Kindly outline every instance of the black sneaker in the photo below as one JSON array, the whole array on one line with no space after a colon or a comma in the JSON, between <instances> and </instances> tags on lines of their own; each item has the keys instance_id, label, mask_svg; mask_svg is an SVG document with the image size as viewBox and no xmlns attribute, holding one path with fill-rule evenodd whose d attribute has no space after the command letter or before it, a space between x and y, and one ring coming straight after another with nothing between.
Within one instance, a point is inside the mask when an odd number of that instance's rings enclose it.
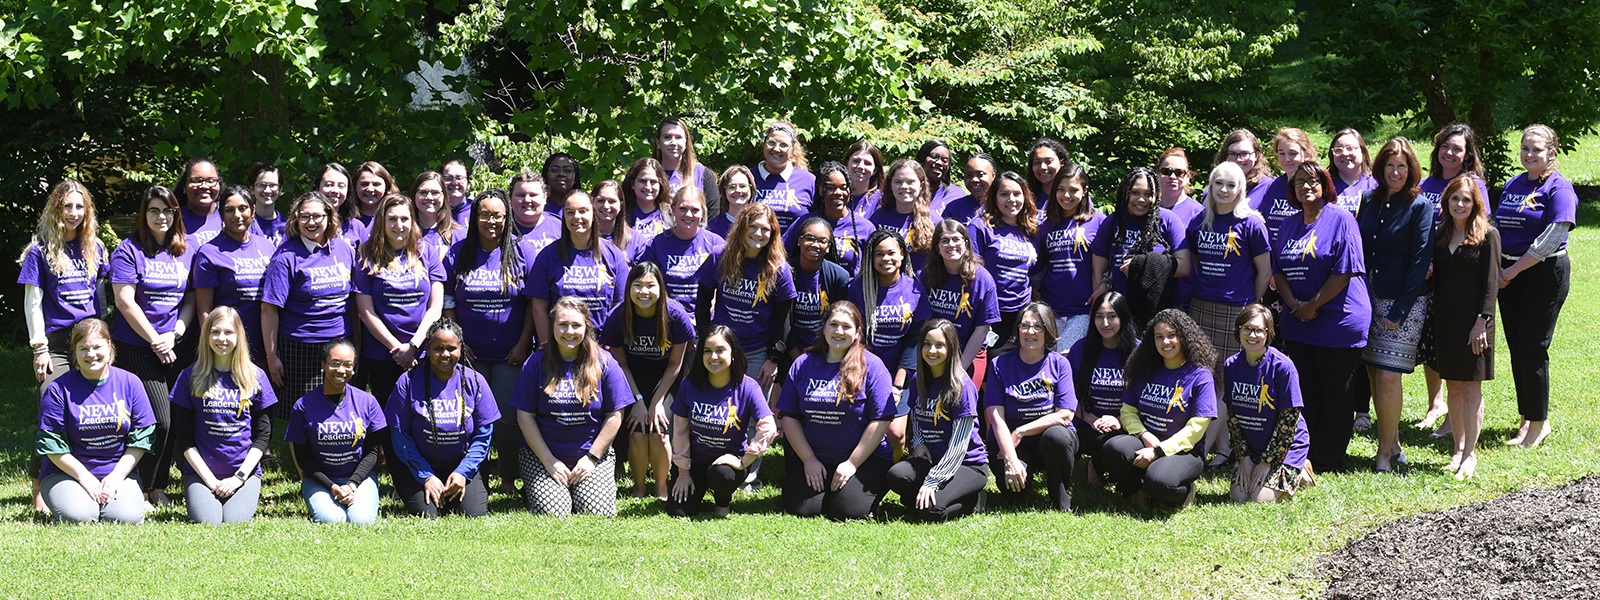
<instances>
[{"instance_id":1,"label":"black sneaker","mask_svg":"<svg viewBox=\"0 0 1600 600\"><path fill-rule=\"evenodd\" d=\"M147 501L153 506L157 508L172 507L173 503L164 492L164 490L156 489L147 493Z\"/></svg>"}]
</instances>

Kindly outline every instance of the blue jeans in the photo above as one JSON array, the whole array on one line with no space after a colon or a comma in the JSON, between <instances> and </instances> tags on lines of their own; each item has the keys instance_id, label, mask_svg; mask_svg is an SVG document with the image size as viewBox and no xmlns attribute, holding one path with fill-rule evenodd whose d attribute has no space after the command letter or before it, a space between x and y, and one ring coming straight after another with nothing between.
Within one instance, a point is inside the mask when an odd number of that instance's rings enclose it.
<instances>
[{"instance_id":1,"label":"blue jeans","mask_svg":"<svg viewBox=\"0 0 1600 600\"><path fill-rule=\"evenodd\" d=\"M368 476L356 489L353 500L349 506L340 505L333 497L330 490L312 479L302 479L302 495L315 523L349 523L361 525L369 525L376 522L379 508L379 490L375 477ZM335 484L344 484L348 482L348 478L332 478Z\"/></svg>"}]
</instances>

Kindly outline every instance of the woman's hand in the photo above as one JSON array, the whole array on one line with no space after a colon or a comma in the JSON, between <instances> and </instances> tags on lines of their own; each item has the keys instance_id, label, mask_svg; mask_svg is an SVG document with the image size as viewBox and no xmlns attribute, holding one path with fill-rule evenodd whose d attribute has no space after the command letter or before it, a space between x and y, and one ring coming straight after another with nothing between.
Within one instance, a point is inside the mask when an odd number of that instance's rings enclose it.
<instances>
[{"instance_id":1,"label":"woman's hand","mask_svg":"<svg viewBox=\"0 0 1600 600\"><path fill-rule=\"evenodd\" d=\"M424 499L425 503L437 507L441 506L445 485L437 476L431 476L423 483L424 491Z\"/></svg>"},{"instance_id":2,"label":"woman's hand","mask_svg":"<svg viewBox=\"0 0 1600 600\"><path fill-rule=\"evenodd\" d=\"M522 365L525 360L530 356L530 342L525 340L513 346L508 352L506 362L513 365Z\"/></svg>"},{"instance_id":3,"label":"woman's hand","mask_svg":"<svg viewBox=\"0 0 1600 600\"><path fill-rule=\"evenodd\" d=\"M277 355L272 355L267 358L267 363L269 378L274 384L280 387L284 386L284 367L283 363Z\"/></svg>"},{"instance_id":4,"label":"woman's hand","mask_svg":"<svg viewBox=\"0 0 1600 600\"><path fill-rule=\"evenodd\" d=\"M721 455L713 461L713 465L726 465L736 470L741 469L742 467L742 461L739 457L732 454L725 454Z\"/></svg>"},{"instance_id":5,"label":"woman's hand","mask_svg":"<svg viewBox=\"0 0 1600 600\"><path fill-rule=\"evenodd\" d=\"M1480 355L1487 349L1489 341L1487 334L1487 327L1485 321L1481 319L1477 319L1469 334L1469 346L1475 355Z\"/></svg>"},{"instance_id":6,"label":"woman's hand","mask_svg":"<svg viewBox=\"0 0 1600 600\"><path fill-rule=\"evenodd\" d=\"M777 373L777 363L771 359L767 359L762 365L759 371L757 379L759 383L762 387L768 387L772 385Z\"/></svg>"},{"instance_id":7,"label":"woman's hand","mask_svg":"<svg viewBox=\"0 0 1600 600\"><path fill-rule=\"evenodd\" d=\"M565 464L559 461L553 461L551 465L546 465L546 471L558 485L565 487L569 487L577 482L570 479L571 472Z\"/></svg>"},{"instance_id":8,"label":"woman's hand","mask_svg":"<svg viewBox=\"0 0 1600 600\"><path fill-rule=\"evenodd\" d=\"M653 402L650 410L653 418L654 430L664 435L668 435L672 431L671 422L672 417L664 401Z\"/></svg>"},{"instance_id":9,"label":"woman's hand","mask_svg":"<svg viewBox=\"0 0 1600 600\"><path fill-rule=\"evenodd\" d=\"M417 348L407 341L389 352L392 358L401 369L408 370L415 365L415 359L417 352Z\"/></svg>"},{"instance_id":10,"label":"woman's hand","mask_svg":"<svg viewBox=\"0 0 1600 600\"><path fill-rule=\"evenodd\" d=\"M1503 289L1519 274L1511 268L1506 268L1501 271L1499 288Z\"/></svg>"},{"instance_id":11,"label":"woman's hand","mask_svg":"<svg viewBox=\"0 0 1600 600\"><path fill-rule=\"evenodd\" d=\"M465 489L469 482L465 476L459 473L452 473L448 478L441 496L441 501L447 501L464 499Z\"/></svg>"},{"instance_id":12,"label":"woman's hand","mask_svg":"<svg viewBox=\"0 0 1600 600\"><path fill-rule=\"evenodd\" d=\"M843 488L853 477L857 469L856 465L847 460L842 462L836 467L830 488L831 491L837 491Z\"/></svg>"},{"instance_id":13,"label":"woman's hand","mask_svg":"<svg viewBox=\"0 0 1600 600\"><path fill-rule=\"evenodd\" d=\"M244 480L233 476L229 476L216 482L212 489L215 496L220 499L224 499L231 498L244 484Z\"/></svg>"},{"instance_id":14,"label":"woman's hand","mask_svg":"<svg viewBox=\"0 0 1600 600\"><path fill-rule=\"evenodd\" d=\"M1391 331L1400 329L1401 325L1387 318L1384 318L1382 323L1384 328Z\"/></svg>"},{"instance_id":15,"label":"woman's hand","mask_svg":"<svg viewBox=\"0 0 1600 600\"><path fill-rule=\"evenodd\" d=\"M681 503L687 501L694 492L693 479L681 471L675 482L674 482L670 491L670 497L675 501Z\"/></svg>"},{"instance_id":16,"label":"woman's hand","mask_svg":"<svg viewBox=\"0 0 1600 600\"><path fill-rule=\"evenodd\" d=\"M101 482L100 492L101 494L100 502L105 503L114 500L119 494L120 488L126 477L125 475L119 475L114 471L106 476Z\"/></svg>"},{"instance_id":17,"label":"woman's hand","mask_svg":"<svg viewBox=\"0 0 1600 600\"><path fill-rule=\"evenodd\" d=\"M46 353L33 354L33 363L34 371L37 383L43 383L49 374L53 372L50 355Z\"/></svg>"},{"instance_id":18,"label":"woman's hand","mask_svg":"<svg viewBox=\"0 0 1600 600\"><path fill-rule=\"evenodd\" d=\"M1025 464L1019 460L1012 459L1005 461L1004 485L1010 490L1014 492L1019 492L1024 489L1028 475Z\"/></svg>"},{"instance_id":19,"label":"woman's hand","mask_svg":"<svg viewBox=\"0 0 1600 600\"><path fill-rule=\"evenodd\" d=\"M1150 447L1140 449L1135 453L1133 461L1134 466L1141 468L1146 468L1156 459L1155 449Z\"/></svg>"},{"instance_id":20,"label":"woman's hand","mask_svg":"<svg viewBox=\"0 0 1600 600\"><path fill-rule=\"evenodd\" d=\"M331 494L334 500L341 505L348 506L353 503L356 486L352 484L347 483L343 484L335 484L331 489Z\"/></svg>"},{"instance_id":21,"label":"woman's hand","mask_svg":"<svg viewBox=\"0 0 1600 600\"><path fill-rule=\"evenodd\" d=\"M808 485L813 491L820 492L826 491L826 470L823 464L814 458L809 460L804 460L804 467L805 477Z\"/></svg>"},{"instance_id":22,"label":"woman's hand","mask_svg":"<svg viewBox=\"0 0 1600 600\"><path fill-rule=\"evenodd\" d=\"M156 335L155 339L151 341L150 348L156 355L163 364L170 364L176 360L174 349L175 345L175 332L169 332Z\"/></svg>"},{"instance_id":23,"label":"woman's hand","mask_svg":"<svg viewBox=\"0 0 1600 600\"><path fill-rule=\"evenodd\" d=\"M1013 448L1018 447L1025 436L1021 433L1020 428L1010 430L1011 440L1011 445Z\"/></svg>"},{"instance_id":24,"label":"woman's hand","mask_svg":"<svg viewBox=\"0 0 1600 600\"><path fill-rule=\"evenodd\" d=\"M1131 264L1131 258L1123 261L1119 267L1119 270L1126 276L1129 272L1129 268Z\"/></svg>"},{"instance_id":25,"label":"woman's hand","mask_svg":"<svg viewBox=\"0 0 1600 600\"><path fill-rule=\"evenodd\" d=\"M919 490L915 502L916 508L920 510L925 510L935 505L935 497L936 491L934 488L924 485Z\"/></svg>"},{"instance_id":26,"label":"woman's hand","mask_svg":"<svg viewBox=\"0 0 1600 600\"><path fill-rule=\"evenodd\" d=\"M647 409L642 402L634 402L624 415L623 428L624 432L631 432L642 429L645 425L646 421L650 418Z\"/></svg>"},{"instance_id":27,"label":"woman's hand","mask_svg":"<svg viewBox=\"0 0 1600 600\"><path fill-rule=\"evenodd\" d=\"M1298 302L1292 309L1293 315L1303 321L1310 321L1315 320L1319 312L1317 307L1308 302Z\"/></svg>"},{"instance_id":28,"label":"woman's hand","mask_svg":"<svg viewBox=\"0 0 1600 600\"><path fill-rule=\"evenodd\" d=\"M575 485L581 482L594 471L596 464L588 456L580 457L580 458L571 470L568 478L571 485Z\"/></svg>"},{"instance_id":29,"label":"woman's hand","mask_svg":"<svg viewBox=\"0 0 1600 600\"><path fill-rule=\"evenodd\" d=\"M913 458L919 458L925 460L932 461L931 453L927 447L926 443L917 445L911 452L910 455Z\"/></svg>"},{"instance_id":30,"label":"woman's hand","mask_svg":"<svg viewBox=\"0 0 1600 600\"><path fill-rule=\"evenodd\" d=\"M82 478L78 479L79 484L86 491L90 498L102 503L103 501L101 494L102 482L98 479L86 473Z\"/></svg>"},{"instance_id":31,"label":"woman's hand","mask_svg":"<svg viewBox=\"0 0 1600 600\"><path fill-rule=\"evenodd\" d=\"M1121 428L1120 420L1117 416L1109 415L1102 415L1093 422L1092 426L1095 431L1102 433L1106 433L1117 430Z\"/></svg>"}]
</instances>

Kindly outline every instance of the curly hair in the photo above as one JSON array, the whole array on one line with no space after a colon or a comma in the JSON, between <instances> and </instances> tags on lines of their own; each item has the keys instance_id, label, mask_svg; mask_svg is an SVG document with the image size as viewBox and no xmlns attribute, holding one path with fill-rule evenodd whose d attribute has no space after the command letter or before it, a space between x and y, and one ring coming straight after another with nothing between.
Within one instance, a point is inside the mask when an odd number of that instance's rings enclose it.
<instances>
[{"instance_id":1,"label":"curly hair","mask_svg":"<svg viewBox=\"0 0 1600 600\"><path fill-rule=\"evenodd\" d=\"M925 171L920 163L911 159L902 159L897 161L885 172L891 186L895 174L902 170L910 169L921 184L921 191L913 203L911 224L905 235L905 240L911 251L921 253L926 251L931 244L933 226L930 204L932 193L932 185ZM891 189L880 196L878 210L895 210L897 201Z\"/></svg>"},{"instance_id":2,"label":"curly hair","mask_svg":"<svg viewBox=\"0 0 1600 600\"><path fill-rule=\"evenodd\" d=\"M1134 184L1140 181L1146 182L1152 195L1159 189L1155 170L1147 166L1133 167L1123 179L1116 192L1115 212L1112 217L1115 226L1114 230L1113 243L1118 243L1125 238L1127 221L1133 217L1129 209L1131 194ZM1144 222L1130 254L1141 254L1150 251L1156 242L1165 235L1165 224L1159 215L1160 207L1153 204Z\"/></svg>"},{"instance_id":3,"label":"curly hair","mask_svg":"<svg viewBox=\"0 0 1600 600\"><path fill-rule=\"evenodd\" d=\"M1431 154L1430 176L1443 176L1443 168L1439 158L1443 150L1444 145L1451 137L1462 136L1464 141L1465 151L1462 161L1461 168L1457 175L1470 174L1482 180L1485 170L1481 156L1479 139L1471 127L1464 123L1457 122L1449 124L1442 128L1434 135L1433 142L1434 148Z\"/></svg>"},{"instance_id":4,"label":"curly hair","mask_svg":"<svg viewBox=\"0 0 1600 600\"><path fill-rule=\"evenodd\" d=\"M1164 361L1159 352L1155 340L1155 331L1157 326L1164 324L1172 328L1179 338L1179 349L1186 362L1196 364L1209 370L1214 376L1221 371L1217 353L1208 336L1191 317L1177 309L1170 308L1161 311L1153 317L1141 336L1141 342L1128 359L1125 368L1125 379L1130 389L1142 385L1164 367Z\"/></svg>"}]
</instances>

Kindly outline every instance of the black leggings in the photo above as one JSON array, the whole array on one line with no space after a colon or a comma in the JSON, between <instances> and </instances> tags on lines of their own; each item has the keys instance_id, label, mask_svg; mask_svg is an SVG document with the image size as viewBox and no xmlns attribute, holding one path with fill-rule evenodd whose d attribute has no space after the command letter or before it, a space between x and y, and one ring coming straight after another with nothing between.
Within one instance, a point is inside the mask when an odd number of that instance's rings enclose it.
<instances>
[{"instance_id":1,"label":"black leggings","mask_svg":"<svg viewBox=\"0 0 1600 600\"><path fill-rule=\"evenodd\" d=\"M457 513L467 517L480 517L488 514L488 494L481 475L470 480L465 488L464 494L460 499L444 502L442 506L435 506L426 502L425 486L418 481L408 468L402 465L397 469L390 469L399 499L403 502L408 513L416 517L437 518L442 513ZM436 476L443 482L447 481L454 468L440 468L446 465L430 465ZM392 455L389 460L390 465L403 462Z\"/></svg>"},{"instance_id":2,"label":"black leggings","mask_svg":"<svg viewBox=\"0 0 1600 600\"><path fill-rule=\"evenodd\" d=\"M1046 429L1038 435L1024 437L1016 448L1016 454L1028 474L1021 492L1013 492L1001 480L998 486L1000 497L1012 502L1031 493L1033 474L1042 471L1045 475L1046 487L1052 506L1061 511L1071 511L1070 478L1074 470L1080 441L1071 427L1056 425ZM990 469L1002 477L1005 472L1003 456L996 442L987 442L987 448L993 448L990 453Z\"/></svg>"},{"instance_id":3,"label":"black leggings","mask_svg":"<svg viewBox=\"0 0 1600 600\"><path fill-rule=\"evenodd\" d=\"M782 492L782 500L785 511L795 516L806 517L826 516L834 520L848 520L865 518L877 507L887 489L887 475L891 461L877 457L869 457L857 470L855 474L839 491L815 491L806 481L804 465L797 452L790 450L785 453L786 466ZM830 485L837 465L828 465L825 469L824 489Z\"/></svg>"},{"instance_id":4,"label":"black leggings","mask_svg":"<svg viewBox=\"0 0 1600 600\"><path fill-rule=\"evenodd\" d=\"M1351 397L1352 382L1361 365L1361 348L1332 348L1285 340L1283 350L1298 370L1304 409L1302 414L1306 422L1310 441L1309 458L1315 471L1322 473L1339 472L1345 469L1345 458L1353 430L1354 414Z\"/></svg>"},{"instance_id":5,"label":"black leggings","mask_svg":"<svg viewBox=\"0 0 1600 600\"><path fill-rule=\"evenodd\" d=\"M174 459L176 439L171 433L172 418L170 404L170 389L175 373L172 366L180 363L164 364L150 347L119 342L115 342L117 366L130 372L141 379L156 421L151 451L145 453L138 465L144 491L164 490L169 483L171 467Z\"/></svg>"},{"instance_id":6,"label":"black leggings","mask_svg":"<svg viewBox=\"0 0 1600 600\"><path fill-rule=\"evenodd\" d=\"M1549 398L1549 351L1558 318L1568 294L1570 282L1570 264L1568 256L1562 255L1547 259L1523 271L1498 293L1499 316L1509 352L1519 412L1525 420L1544 421L1548 418ZM1514 261L1506 260L1504 266L1509 267Z\"/></svg>"},{"instance_id":7,"label":"black leggings","mask_svg":"<svg viewBox=\"0 0 1600 600\"><path fill-rule=\"evenodd\" d=\"M1105 443L1112 438L1127 433L1120 428L1102 433L1094 430L1092 425L1075 420L1075 430L1078 435L1079 445L1078 452L1080 456L1092 458L1098 454ZM1096 462L1095 468L1104 474L1104 468Z\"/></svg>"},{"instance_id":8,"label":"black leggings","mask_svg":"<svg viewBox=\"0 0 1600 600\"><path fill-rule=\"evenodd\" d=\"M712 492L715 508L729 508L732 496L744 479L745 473L743 469L735 469L727 465L691 462L688 475L693 485L693 490L683 502L668 498L665 509L668 515L679 517L687 517L697 515L702 507L704 496L707 491ZM674 485L683 474L674 466L671 479Z\"/></svg>"},{"instance_id":9,"label":"black leggings","mask_svg":"<svg viewBox=\"0 0 1600 600\"><path fill-rule=\"evenodd\" d=\"M1096 466L1106 470L1110 481L1116 484L1118 493L1128 496L1142 489L1155 501L1170 504L1184 503L1193 487L1194 482L1204 470L1204 461L1197 453L1189 452L1165 456L1156 459L1143 468L1133 465L1135 453L1145 447L1144 442L1136 436L1124 434L1109 439L1095 457Z\"/></svg>"},{"instance_id":10,"label":"black leggings","mask_svg":"<svg viewBox=\"0 0 1600 600\"><path fill-rule=\"evenodd\" d=\"M892 466L887 475L889 488L899 495L910 519L921 521L939 521L950 520L970 514L976 507L980 493L988 483L989 472L986 464L964 464L957 468L951 478L943 483L935 492L933 505L925 509L916 509L916 500L925 478L934 465L930 460L913 457Z\"/></svg>"}]
</instances>

